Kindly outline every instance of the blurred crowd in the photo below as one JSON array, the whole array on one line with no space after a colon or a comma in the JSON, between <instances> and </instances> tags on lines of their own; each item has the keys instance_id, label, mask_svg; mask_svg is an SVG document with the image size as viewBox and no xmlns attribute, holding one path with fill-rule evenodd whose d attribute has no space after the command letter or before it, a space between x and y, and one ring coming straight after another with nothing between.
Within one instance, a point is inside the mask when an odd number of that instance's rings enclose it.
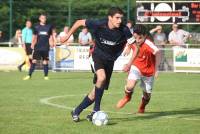
<instances>
[{"instance_id":1,"label":"blurred crowd","mask_svg":"<svg viewBox=\"0 0 200 134\"><path fill-rule=\"evenodd\" d=\"M190 33L180 28L178 24L175 23L171 25L171 31L167 36L163 29L162 25L158 25L146 32L150 33L149 34L150 39L151 38L161 51L161 63L159 67L159 70L171 70L171 67L165 55L165 50L164 52L165 47L171 46L173 48L177 47L182 48L187 48L187 43L188 39L192 37ZM17 47L21 47L25 48L25 43L30 43L31 45L33 33L32 22L29 20L27 20L23 29L17 29L15 33L15 35L11 40L10 38L10 42L12 42L12 46ZM72 45L89 46L93 46L93 40L92 35L87 27L83 27L80 32L76 39L73 34L64 44ZM57 45L61 45L61 38L65 36L66 36L69 31L70 27L68 26L63 26L63 30L59 32L58 32L56 28L53 29L53 33L52 33L54 40L54 42L55 40ZM129 20L130 21L127 21L126 25L130 30L132 34L134 31L133 26L133 22ZM5 41L4 34L1 30L0 33L0 43Z\"/></svg>"},{"instance_id":2,"label":"blurred crowd","mask_svg":"<svg viewBox=\"0 0 200 134\"><path fill-rule=\"evenodd\" d=\"M159 48L164 48L166 44L169 44L173 46L174 47L187 47L187 45L186 43L189 38L192 37L190 33L180 28L179 29L179 25L174 23L171 28L172 28L172 30L167 37L166 33L163 30L162 26L161 25L157 25L155 28L151 29L150 29L149 33L154 41L157 46L158 44ZM73 34L66 43L65 41L65 44L69 43L72 44L77 44L85 46L89 45L93 45L93 39L91 34L87 27L83 27L76 39ZM18 47L22 47L27 37L27 30L28 28L30 32L32 29L32 24L30 20L27 20L25 28L16 30L15 35L10 41L13 45L11 46ZM67 34L70 28L69 26L64 26L62 31L60 32L59 33L55 27L53 30L53 37L57 44L61 44L60 39ZM130 30L132 34L134 30L133 28L133 24L132 21L128 20L126 25ZM5 42L4 34L1 30L0 33L0 42ZM30 34L28 38L32 38Z\"/></svg>"}]
</instances>

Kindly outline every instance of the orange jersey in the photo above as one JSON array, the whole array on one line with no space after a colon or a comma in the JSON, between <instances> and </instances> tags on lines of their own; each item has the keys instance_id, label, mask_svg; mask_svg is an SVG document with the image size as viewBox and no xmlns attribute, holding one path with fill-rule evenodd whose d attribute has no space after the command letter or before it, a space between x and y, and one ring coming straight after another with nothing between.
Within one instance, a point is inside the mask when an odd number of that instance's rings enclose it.
<instances>
[{"instance_id":1,"label":"orange jersey","mask_svg":"<svg viewBox=\"0 0 200 134\"><path fill-rule=\"evenodd\" d=\"M140 45L138 54L137 55L132 63L132 65L136 66L140 71L143 76L147 76L148 77L154 75L155 71L155 59L156 61L155 56L156 52L160 50L155 46L155 44L153 42L148 39L147 40L146 38L144 43ZM133 50L134 52L134 47L132 44L131 47Z\"/></svg>"}]
</instances>

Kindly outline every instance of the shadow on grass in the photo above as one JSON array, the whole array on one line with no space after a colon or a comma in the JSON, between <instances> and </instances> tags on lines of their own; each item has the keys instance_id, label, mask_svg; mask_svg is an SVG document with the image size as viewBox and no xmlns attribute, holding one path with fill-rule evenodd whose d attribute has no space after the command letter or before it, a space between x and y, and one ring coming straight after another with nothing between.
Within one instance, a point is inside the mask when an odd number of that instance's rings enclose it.
<instances>
[{"instance_id":1,"label":"shadow on grass","mask_svg":"<svg viewBox=\"0 0 200 134\"><path fill-rule=\"evenodd\" d=\"M180 110L169 111L153 112L147 112L144 114L134 114L133 116L127 115L128 117L111 118L110 122L115 125L116 123L114 122L125 122L130 121L143 120L154 119L167 118L171 118L169 117L173 118L193 120L200 120L200 118L196 118L199 117L200 117L200 108L192 109L184 108Z\"/></svg>"}]
</instances>

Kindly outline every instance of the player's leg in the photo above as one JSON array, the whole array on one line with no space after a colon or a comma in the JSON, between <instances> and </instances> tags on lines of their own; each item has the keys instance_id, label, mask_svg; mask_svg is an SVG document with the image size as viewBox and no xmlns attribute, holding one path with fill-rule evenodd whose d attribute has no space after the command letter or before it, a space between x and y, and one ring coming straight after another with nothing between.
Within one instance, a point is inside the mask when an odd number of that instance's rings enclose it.
<instances>
[{"instance_id":1,"label":"player's leg","mask_svg":"<svg viewBox=\"0 0 200 134\"><path fill-rule=\"evenodd\" d=\"M101 102L102 95L103 97L104 90L108 90L109 85L110 83L110 79L112 75L114 63L113 61L106 61L102 62L104 63L102 68L106 68L102 70L104 70L104 73L102 71L101 74L104 74L106 75L104 76L105 78L103 82L98 86L101 86L101 89L97 89L97 83L96 81L95 96L95 104L93 110L93 112L92 112L86 117L88 121L92 121L93 114L97 111L100 111L100 106ZM102 91L102 92L101 96L99 95L101 98L99 98L97 101L99 102L96 102L96 97L97 99L98 95L97 91ZM96 108L97 104L99 106L98 109L96 109L97 107ZM98 66L101 66L100 62L99 65L95 68L98 68ZM98 76L97 74L97 79L96 79L98 82Z\"/></svg>"},{"instance_id":2,"label":"player's leg","mask_svg":"<svg viewBox=\"0 0 200 134\"><path fill-rule=\"evenodd\" d=\"M146 106L149 102L151 97L151 93L146 93L148 92L143 91L143 95L142 98L138 111L138 113L144 113L145 112L145 108Z\"/></svg>"},{"instance_id":3,"label":"player's leg","mask_svg":"<svg viewBox=\"0 0 200 134\"><path fill-rule=\"evenodd\" d=\"M29 60L29 65L33 64L32 63L32 51L33 51L31 47L31 43L27 43L26 46L26 52L28 56Z\"/></svg>"},{"instance_id":4,"label":"player's leg","mask_svg":"<svg viewBox=\"0 0 200 134\"><path fill-rule=\"evenodd\" d=\"M95 95L95 85L97 80L97 76L95 72L94 63L92 57L90 57L90 61L92 70L94 74L93 81L94 86L90 93L86 95L82 101L71 113L73 121L78 122L80 120L79 117L80 113L86 108L91 105L94 101ZM88 119L88 116L87 117Z\"/></svg>"},{"instance_id":5,"label":"player's leg","mask_svg":"<svg viewBox=\"0 0 200 134\"><path fill-rule=\"evenodd\" d=\"M101 101L104 91L104 85L106 78L105 70L104 69L100 69L96 71L97 79L95 86L95 104L93 110L94 112L95 110L95 112L100 110L100 105Z\"/></svg>"},{"instance_id":6,"label":"player's leg","mask_svg":"<svg viewBox=\"0 0 200 134\"><path fill-rule=\"evenodd\" d=\"M94 74L93 81L94 86L90 93L86 95L80 104L72 111L71 110L71 115L74 122L79 122L80 119L79 116L82 111L89 106L94 102L95 94L95 85L97 80L97 76L95 72L94 65L94 63L92 57L90 57L91 59L90 58L91 63L91 67ZM85 118L89 119L89 116L91 115L89 115Z\"/></svg>"},{"instance_id":7,"label":"player's leg","mask_svg":"<svg viewBox=\"0 0 200 134\"><path fill-rule=\"evenodd\" d=\"M128 103L131 99L131 95L132 97L133 92L138 80L140 79L141 75L141 74L137 67L132 65L130 70L129 73L127 80L127 81L124 91L125 89L125 96L118 102L116 107L119 108L120 108L124 107L126 103Z\"/></svg>"},{"instance_id":8,"label":"player's leg","mask_svg":"<svg viewBox=\"0 0 200 134\"><path fill-rule=\"evenodd\" d=\"M26 64L26 58L25 59L18 67L17 67L20 72L22 71L22 67ZM25 49L26 57L28 56L27 52L27 48L25 46Z\"/></svg>"},{"instance_id":9,"label":"player's leg","mask_svg":"<svg viewBox=\"0 0 200 134\"><path fill-rule=\"evenodd\" d=\"M131 99L132 95L134 91L134 87L136 86L137 81L135 80L127 80L127 82L124 89L125 95L120 101L119 100L116 107L119 108L123 108Z\"/></svg>"},{"instance_id":10,"label":"player's leg","mask_svg":"<svg viewBox=\"0 0 200 134\"><path fill-rule=\"evenodd\" d=\"M90 93L86 95L82 101L79 105L80 106L78 106L74 109L74 113L75 115L79 115L83 110L89 106L94 102L95 94L95 85L97 80L97 76L95 72L94 66L94 62L92 60L91 67L93 74L94 72L93 82L94 86Z\"/></svg>"},{"instance_id":11,"label":"player's leg","mask_svg":"<svg viewBox=\"0 0 200 134\"><path fill-rule=\"evenodd\" d=\"M49 66L48 68L49 55L49 51L42 51L41 54L43 61L43 66L44 76L44 80L49 80L48 76Z\"/></svg>"},{"instance_id":12,"label":"player's leg","mask_svg":"<svg viewBox=\"0 0 200 134\"><path fill-rule=\"evenodd\" d=\"M140 85L143 90L143 94L140 105L138 111L138 113L143 113L145 112L145 108L146 106L149 102L151 98L152 89L153 87L154 77L152 76L150 77L142 77L141 80L141 85Z\"/></svg>"},{"instance_id":13,"label":"player's leg","mask_svg":"<svg viewBox=\"0 0 200 134\"><path fill-rule=\"evenodd\" d=\"M38 51L34 51L33 54L33 58L32 63L30 67L28 75L22 80L29 80L31 77L35 69L36 63L39 58L40 60L41 55L40 57L40 52Z\"/></svg>"},{"instance_id":14,"label":"player's leg","mask_svg":"<svg viewBox=\"0 0 200 134\"><path fill-rule=\"evenodd\" d=\"M94 101L95 94L94 96L95 92L95 86L88 95L86 95L82 101L71 113L73 121L78 122L80 120L79 117L80 113L86 108L91 105Z\"/></svg>"},{"instance_id":15,"label":"player's leg","mask_svg":"<svg viewBox=\"0 0 200 134\"><path fill-rule=\"evenodd\" d=\"M26 61L24 61L17 67L20 72L22 71L22 67L25 65Z\"/></svg>"}]
</instances>

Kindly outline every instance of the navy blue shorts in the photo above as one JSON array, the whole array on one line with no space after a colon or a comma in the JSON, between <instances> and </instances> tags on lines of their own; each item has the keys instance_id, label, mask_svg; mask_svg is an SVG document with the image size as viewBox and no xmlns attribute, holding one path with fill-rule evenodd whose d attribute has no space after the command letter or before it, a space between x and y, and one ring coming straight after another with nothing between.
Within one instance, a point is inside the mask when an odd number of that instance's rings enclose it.
<instances>
[{"instance_id":1,"label":"navy blue shorts","mask_svg":"<svg viewBox=\"0 0 200 134\"><path fill-rule=\"evenodd\" d=\"M114 61L105 60L100 58L100 57L93 55L92 56L94 62L94 66L93 68L95 72L100 69L104 69L105 71L106 76L106 80L103 86L103 88L107 90L109 87L110 80L112 75L114 65ZM93 83L96 84L97 78L96 74L94 73Z\"/></svg>"},{"instance_id":2,"label":"navy blue shorts","mask_svg":"<svg viewBox=\"0 0 200 134\"><path fill-rule=\"evenodd\" d=\"M37 60L49 60L49 51L48 51L34 50L33 53L33 61L34 59Z\"/></svg>"},{"instance_id":3,"label":"navy blue shorts","mask_svg":"<svg viewBox=\"0 0 200 134\"><path fill-rule=\"evenodd\" d=\"M31 43L25 43L25 47L26 55L32 55L32 52Z\"/></svg>"}]
</instances>

